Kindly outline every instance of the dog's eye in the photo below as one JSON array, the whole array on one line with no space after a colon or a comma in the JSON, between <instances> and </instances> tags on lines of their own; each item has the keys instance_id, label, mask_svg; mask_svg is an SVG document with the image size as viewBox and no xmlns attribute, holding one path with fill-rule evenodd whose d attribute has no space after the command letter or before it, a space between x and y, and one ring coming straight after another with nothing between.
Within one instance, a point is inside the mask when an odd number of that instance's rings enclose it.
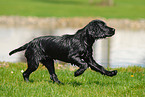
<instances>
[{"instance_id":1,"label":"dog's eye","mask_svg":"<svg viewBox=\"0 0 145 97\"><path fill-rule=\"evenodd\" d=\"M101 23L103 24L100 24L98 25L102 27L107 25L105 24Z\"/></svg>"},{"instance_id":2,"label":"dog's eye","mask_svg":"<svg viewBox=\"0 0 145 97\"><path fill-rule=\"evenodd\" d=\"M101 25L106 26L106 24L104 23Z\"/></svg>"}]
</instances>

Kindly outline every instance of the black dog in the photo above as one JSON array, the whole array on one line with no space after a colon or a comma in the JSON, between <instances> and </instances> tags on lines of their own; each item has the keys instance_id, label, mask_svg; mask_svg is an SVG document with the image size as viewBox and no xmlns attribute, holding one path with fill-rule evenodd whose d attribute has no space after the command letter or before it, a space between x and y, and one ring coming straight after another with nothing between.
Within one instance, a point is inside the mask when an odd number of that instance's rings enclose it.
<instances>
[{"instance_id":1,"label":"black dog","mask_svg":"<svg viewBox=\"0 0 145 97\"><path fill-rule=\"evenodd\" d=\"M83 28L77 31L76 34L72 35L54 36L47 36L39 37L34 39L28 43L10 52L9 55L11 55L14 53L25 50L25 56L27 59L28 66L27 70L23 73L24 80L29 81L29 75L38 68L40 62L47 68L50 74L50 79L54 81L55 82L60 83L55 73L54 64L54 60L56 59L73 64L77 65L79 68L74 74L75 77L80 75L89 67L93 70L94 70L101 73L101 74L109 76L113 76L117 74L117 72L116 70L112 71L108 71L103 68L103 67L96 63L92 56L92 51L93 53L92 47L95 40L103 38L110 37L115 34L115 29L107 26L103 21L99 20L93 20L87 25Z\"/></svg>"}]
</instances>

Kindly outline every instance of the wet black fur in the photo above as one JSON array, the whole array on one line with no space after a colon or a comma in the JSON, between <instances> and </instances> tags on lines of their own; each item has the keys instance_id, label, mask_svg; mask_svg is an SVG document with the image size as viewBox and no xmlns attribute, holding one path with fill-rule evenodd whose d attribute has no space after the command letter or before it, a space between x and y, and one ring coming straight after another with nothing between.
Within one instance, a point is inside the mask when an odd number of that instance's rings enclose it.
<instances>
[{"instance_id":1,"label":"wet black fur","mask_svg":"<svg viewBox=\"0 0 145 97\"><path fill-rule=\"evenodd\" d=\"M103 21L99 20L93 20L87 25L83 28L79 30L73 35L53 36L47 36L39 37L34 39L28 43L22 46L21 47L10 52L9 55L11 55L14 53L24 50L26 50L25 52L25 56L27 60L28 66L27 70L23 73L24 80L29 81L29 75L38 68L40 62L47 68L50 74L50 78L55 82L60 83L55 72L54 65L54 61L55 59L59 60L73 64L77 65L79 68L74 74L75 77L80 75L89 67L97 72L99 72L104 75L111 76L113 76L117 74L117 72L116 70L112 71L108 71L103 68L103 67L96 63L92 56L92 51L93 53L92 47L95 40L103 38L110 37L115 34L115 29L107 26Z\"/></svg>"}]
</instances>

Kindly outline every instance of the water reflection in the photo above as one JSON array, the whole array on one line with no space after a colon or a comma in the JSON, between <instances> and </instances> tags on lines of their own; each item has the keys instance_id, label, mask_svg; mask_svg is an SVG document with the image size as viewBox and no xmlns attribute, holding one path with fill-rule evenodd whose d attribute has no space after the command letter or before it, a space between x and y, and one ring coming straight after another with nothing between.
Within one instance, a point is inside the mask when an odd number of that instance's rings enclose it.
<instances>
[{"instance_id":1,"label":"water reflection","mask_svg":"<svg viewBox=\"0 0 145 97\"><path fill-rule=\"evenodd\" d=\"M143 66L145 67L144 63L145 53L145 43L144 45L145 40L144 35L145 37L145 31L118 31L115 37L113 37L111 45L112 49L111 47L111 59L110 59L113 64L117 66L125 66L126 64L131 65L136 65Z\"/></svg>"},{"instance_id":2,"label":"water reflection","mask_svg":"<svg viewBox=\"0 0 145 97\"><path fill-rule=\"evenodd\" d=\"M95 44L98 45L94 47L96 47L95 53L96 57L95 57L98 62L105 65L106 67L109 63L111 66L112 67L123 67L132 66L134 65L141 66L145 67L145 46L144 44L145 40L144 35L145 37L145 31L123 31L119 30L121 31L116 31L116 34L112 38L104 40L100 40ZM106 43L109 43L109 46L107 46L108 44ZM105 44L106 46L103 45Z\"/></svg>"},{"instance_id":3,"label":"water reflection","mask_svg":"<svg viewBox=\"0 0 145 97\"><path fill-rule=\"evenodd\" d=\"M125 67L129 65L136 65L140 66L145 67L145 43L144 45L145 40L144 35L145 37L145 31L123 31L119 30L121 31L116 31L116 35L111 38L102 40L98 40L94 45L94 57L97 62L107 67L108 66L110 65L110 67ZM70 28L62 29L41 29L25 27L12 27L0 26L0 46L1 44L0 53L0 61L18 62L24 60L25 60L23 53L17 53L10 57L8 54L10 51L22 45L36 37L47 35L54 35L71 34L75 33L78 30Z\"/></svg>"}]
</instances>

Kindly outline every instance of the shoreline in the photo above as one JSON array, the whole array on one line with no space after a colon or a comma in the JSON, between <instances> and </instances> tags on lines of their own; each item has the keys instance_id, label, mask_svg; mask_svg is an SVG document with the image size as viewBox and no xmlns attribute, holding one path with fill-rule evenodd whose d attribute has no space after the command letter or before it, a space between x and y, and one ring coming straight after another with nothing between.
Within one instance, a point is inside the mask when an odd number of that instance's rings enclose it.
<instances>
[{"instance_id":1,"label":"shoreline","mask_svg":"<svg viewBox=\"0 0 145 97\"><path fill-rule=\"evenodd\" d=\"M0 16L0 25L5 26L15 27L19 26L34 27L46 29L64 28L68 27L73 28L81 28L88 24L91 21L95 19L99 19L105 21L107 24L108 25L115 28L119 30L145 30L145 19L136 20L124 19L107 19L98 17L92 18L94 17L87 17L89 18L83 17L85 18L81 17L65 18L48 17L44 18L36 17L32 17L16 16Z\"/></svg>"}]
</instances>

